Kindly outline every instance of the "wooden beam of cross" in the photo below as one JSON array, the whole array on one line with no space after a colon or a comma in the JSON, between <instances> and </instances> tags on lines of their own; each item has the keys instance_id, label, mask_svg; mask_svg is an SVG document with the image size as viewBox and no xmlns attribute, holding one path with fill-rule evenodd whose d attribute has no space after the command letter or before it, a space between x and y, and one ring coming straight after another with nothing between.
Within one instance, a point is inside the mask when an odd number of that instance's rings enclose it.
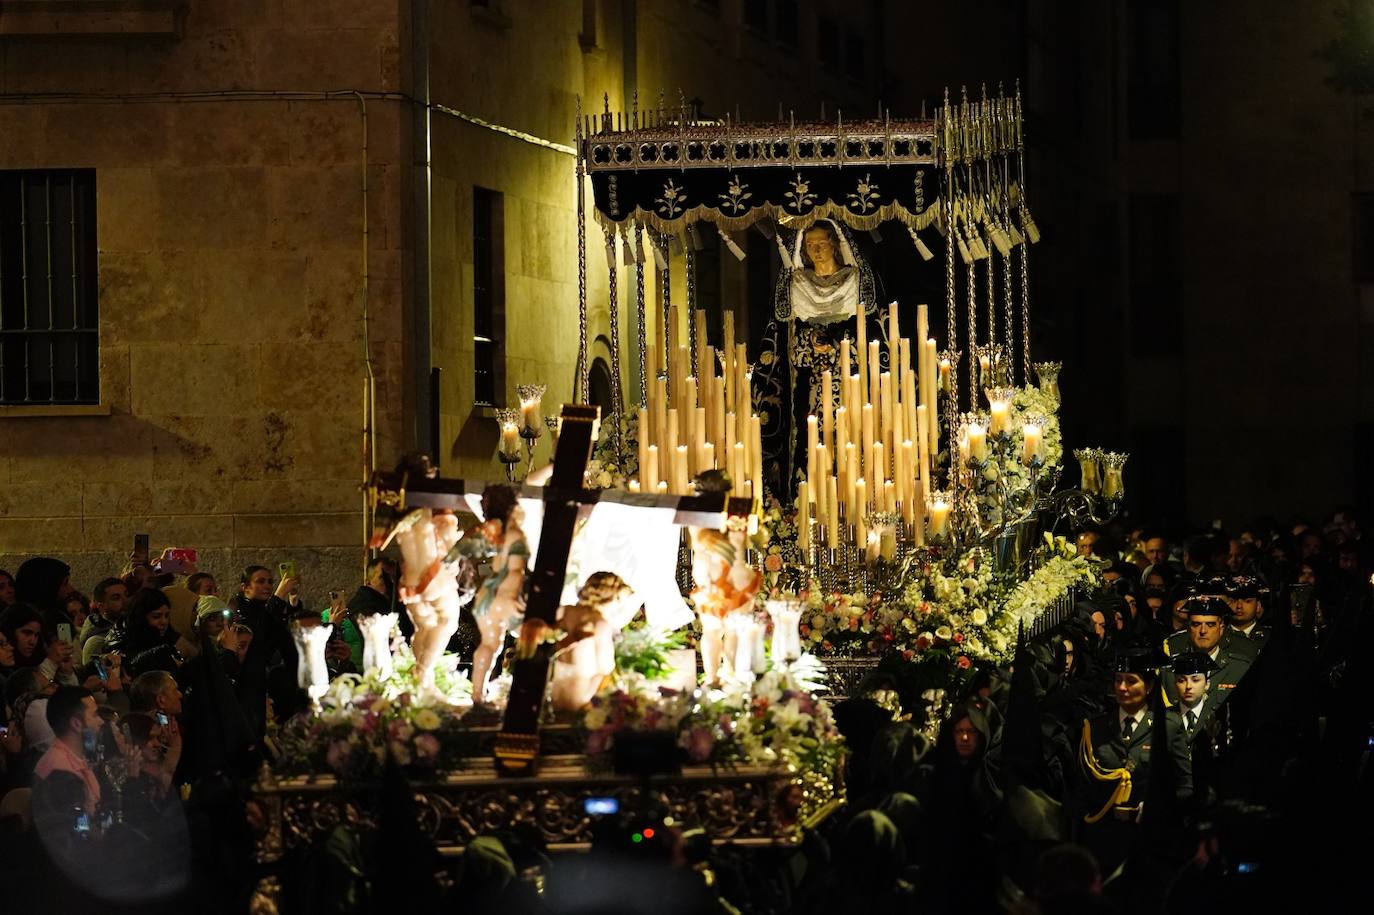
<instances>
[{"instance_id":1,"label":"wooden beam of cross","mask_svg":"<svg viewBox=\"0 0 1374 915\"><path fill-rule=\"evenodd\" d=\"M595 439L599 407L565 404L549 485L518 487L518 497L544 501L539 548L533 569L527 577L526 620L555 625L576 525L581 508L604 502L648 509L674 509L673 525L722 528L728 517L745 517L751 512L751 499L728 498L722 493L693 496L662 496L583 488L583 478ZM531 658L513 662L511 689L501 730L495 744L495 763L499 773L514 776L533 775L537 768L539 741L538 729L549 669L549 652L541 649ZM377 502L405 509L424 507L468 511L467 494L481 494L487 482L439 478L402 479L390 474L378 474L372 483Z\"/></svg>"}]
</instances>

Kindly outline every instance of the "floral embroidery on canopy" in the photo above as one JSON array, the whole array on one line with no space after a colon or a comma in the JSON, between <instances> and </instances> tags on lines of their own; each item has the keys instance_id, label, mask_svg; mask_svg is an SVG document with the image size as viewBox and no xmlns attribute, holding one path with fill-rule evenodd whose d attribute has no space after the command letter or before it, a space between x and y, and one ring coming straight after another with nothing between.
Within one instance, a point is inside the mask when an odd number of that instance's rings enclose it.
<instances>
[{"instance_id":1,"label":"floral embroidery on canopy","mask_svg":"<svg viewBox=\"0 0 1374 915\"><path fill-rule=\"evenodd\" d=\"M669 218L674 218L682 213L684 200L686 196L682 189L673 183L673 179L668 179L664 185L663 194L655 201L660 204L658 211L663 215Z\"/></svg>"},{"instance_id":2,"label":"floral embroidery on canopy","mask_svg":"<svg viewBox=\"0 0 1374 915\"><path fill-rule=\"evenodd\" d=\"M722 209L726 209L733 215L738 215L746 208L745 202L753 196L748 190L748 185L740 182L737 176L731 174L726 193L718 195L722 203Z\"/></svg>"}]
</instances>

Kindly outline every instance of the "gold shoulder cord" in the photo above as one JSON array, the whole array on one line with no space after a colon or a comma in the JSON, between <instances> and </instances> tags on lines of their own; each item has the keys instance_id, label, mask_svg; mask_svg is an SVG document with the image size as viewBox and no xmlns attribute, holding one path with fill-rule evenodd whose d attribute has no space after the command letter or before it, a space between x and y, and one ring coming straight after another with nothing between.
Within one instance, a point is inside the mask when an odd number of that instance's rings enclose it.
<instances>
[{"instance_id":1,"label":"gold shoulder cord","mask_svg":"<svg viewBox=\"0 0 1374 915\"><path fill-rule=\"evenodd\" d=\"M1117 783L1106 803L1096 814L1086 814L1083 821L1090 824L1098 822L1114 807L1122 804L1130 798L1132 787L1131 772L1125 768L1106 770L1101 767L1094 754L1091 736L1090 722L1085 719L1080 743L1080 760L1087 771L1097 780Z\"/></svg>"},{"instance_id":2,"label":"gold shoulder cord","mask_svg":"<svg viewBox=\"0 0 1374 915\"><path fill-rule=\"evenodd\" d=\"M1161 674L1159 678L1159 687L1165 708L1171 708L1173 705L1165 688L1163 675ZM1171 657L1168 641L1168 636L1163 641L1163 652L1166 657Z\"/></svg>"}]
</instances>

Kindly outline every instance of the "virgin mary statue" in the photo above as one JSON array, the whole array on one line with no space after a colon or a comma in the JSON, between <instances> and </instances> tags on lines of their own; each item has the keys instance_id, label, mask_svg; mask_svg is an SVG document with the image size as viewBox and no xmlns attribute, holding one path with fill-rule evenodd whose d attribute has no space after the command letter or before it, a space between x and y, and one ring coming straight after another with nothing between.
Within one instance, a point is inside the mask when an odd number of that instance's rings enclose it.
<instances>
[{"instance_id":1,"label":"virgin mary statue","mask_svg":"<svg viewBox=\"0 0 1374 915\"><path fill-rule=\"evenodd\" d=\"M785 260L774 289L773 316L761 345L754 380L755 396L761 417L766 482L774 493L789 498L794 489L797 468L805 466L803 434L807 415L821 413L823 371L832 371L832 404L839 404L841 347L848 338L852 366L858 367L857 320L865 320L869 340L883 340L882 322L876 319L876 298L872 270L856 251L847 226L828 219L821 219L797 232L790 245L791 261Z\"/></svg>"}]
</instances>

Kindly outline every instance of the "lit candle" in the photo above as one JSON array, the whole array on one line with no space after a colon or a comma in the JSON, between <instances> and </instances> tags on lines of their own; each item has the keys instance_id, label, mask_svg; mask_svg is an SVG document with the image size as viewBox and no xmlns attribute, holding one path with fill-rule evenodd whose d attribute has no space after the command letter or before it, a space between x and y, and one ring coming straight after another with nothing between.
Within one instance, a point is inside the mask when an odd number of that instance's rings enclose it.
<instances>
[{"instance_id":1,"label":"lit candle","mask_svg":"<svg viewBox=\"0 0 1374 915\"><path fill-rule=\"evenodd\" d=\"M872 448L873 454L873 465L867 472L874 481L874 488L873 495L876 503L882 498L882 481L888 476L885 445L880 441L875 441Z\"/></svg>"},{"instance_id":2,"label":"lit candle","mask_svg":"<svg viewBox=\"0 0 1374 915\"><path fill-rule=\"evenodd\" d=\"M519 455L519 427L512 422L502 423L502 452L504 456L512 457Z\"/></svg>"},{"instance_id":3,"label":"lit candle","mask_svg":"<svg viewBox=\"0 0 1374 915\"><path fill-rule=\"evenodd\" d=\"M703 470L716 469L716 455L714 443L708 441L703 444L703 461L702 466Z\"/></svg>"},{"instance_id":4,"label":"lit candle","mask_svg":"<svg viewBox=\"0 0 1374 915\"><path fill-rule=\"evenodd\" d=\"M518 386L517 390L520 400L523 417L523 428L528 432L542 433L542 419L540 413L540 407L542 399L547 388L546 384L524 384Z\"/></svg>"},{"instance_id":5,"label":"lit candle","mask_svg":"<svg viewBox=\"0 0 1374 915\"><path fill-rule=\"evenodd\" d=\"M838 460L844 453L845 446L849 439L848 432L849 421L847 408L842 406L835 409L834 438L832 449Z\"/></svg>"},{"instance_id":6,"label":"lit candle","mask_svg":"<svg viewBox=\"0 0 1374 915\"><path fill-rule=\"evenodd\" d=\"M1023 425L1023 452L1022 457L1023 463L1029 466L1037 459L1043 459L1043 435L1041 427L1037 424L1032 422L1028 422Z\"/></svg>"},{"instance_id":7,"label":"lit candle","mask_svg":"<svg viewBox=\"0 0 1374 915\"><path fill-rule=\"evenodd\" d=\"M883 482L883 510L886 512L894 512L896 505L896 490L894 482L890 479Z\"/></svg>"},{"instance_id":8,"label":"lit candle","mask_svg":"<svg viewBox=\"0 0 1374 915\"><path fill-rule=\"evenodd\" d=\"M931 518L929 528L930 537L937 538L943 537L946 533L950 511L950 503L942 496L936 496L932 503L930 512Z\"/></svg>"},{"instance_id":9,"label":"lit candle","mask_svg":"<svg viewBox=\"0 0 1374 915\"><path fill-rule=\"evenodd\" d=\"M817 480L818 436L818 423L816 415L808 415L806 419L806 445L807 467L807 480Z\"/></svg>"},{"instance_id":10,"label":"lit candle","mask_svg":"<svg viewBox=\"0 0 1374 915\"><path fill-rule=\"evenodd\" d=\"M641 492L641 485L639 480L631 479L628 484L629 491L632 493L637 493Z\"/></svg>"},{"instance_id":11,"label":"lit candle","mask_svg":"<svg viewBox=\"0 0 1374 915\"><path fill-rule=\"evenodd\" d=\"M880 374L881 420L882 425L881 434L881 440L888 444L895 442L894 433L895 418L894 411L895 403L893 395L893 381L891 372L885 371Z\"/></svg>"},{"instance_id":12,"label":"lit candle","mask_svg":"<svg viewBox=\"0 0 1374 915\"><path fill-rule=\"evenodd\" d=\"M916 450L914 442L907 438L901 443L902 483L902 498L906 509L905 516L906 523L910 524L914 513L916 482Z\"/></svg>"},{"instance_id":13,"label":"lit candle","mask_svg":"<svg viewBox=\"0 0 1374 915\"><path fill-rule=\"evenodd\" d=\"M830 453L823 443L817 447L816 476L813 480L811 490L813 498L817 505L817 521L823 519L826 506L825 502L826 490L822 481L832 472Z\"/></svg>"},{"instance_id":14,"label":"lit candle","mask_svg":"<svg viewBox=\"0 0 1374 915\"><path fill-rule=\"evenodd\" d=\"M692 446L693 450L692 454L695 472L699 472L710 469L711 465L707 462L706 451L707 440L706 433L706 411L704 407L697 407L694 411Z\"/></svg>"},{"instance_id":15,"label":"lit candle","mask_svg":"<svg viewBox=\"0 0 1374 915\"><path fill-rule=\"evenodd\" d=\"M810 531L810 496L807 480L798 484L797 497L797 519L798 545L803 552L809 550L811 542Z\"/></svg>"},{"instance_id":16,"label":"lit candle","mask_svg":"<svg viewBox=\"0 0 1374 915\"><path fill-rule=\"evenodd\" d=\"M939 390L948 396L952 391L952 368L949 358L940 358L938 363L939 379Z\"/></svg>"},{"instance_id":17,"label":"lit candle","mask_svg":"<svg viewBox=\"0 0 1374 915\"><path fill-rule=\"evenodd\" d=\"M829 449L834 449L834 425L832 408L833 404L832 391L833 379L832 372L828 369L822 372L822 444Z\"/></svg>"},{"instance_id":18,"label":"lit candle","mask_svg":"<svg viewBox=\"0 0 1374 915\"><path fill-rule=\"evenodd\" d=\"M1010 405L1008 401L1002 398L995 392L990 401L990 419L989 432L994 435L1001 434L1010 431Z\"/></svg>"},{"instance_id":19,"label":"lit candle","mask_svg":"<svg viewBox=\"0 0 1374 915\"><path fill-rule=\"evenodd\" d=\"M688 445L678 445L674 451L673 472L673 491L680 495L684 495L690 492L688 470Z\"/></svg>"},{"instance_id":20,"label":"lit candle","mask_svg":"<svg viewBox=\"0 0 1374 915\"><path fill-rule=\"evenodd\" d=\"M745 447L743 441L736 441L731 450L731 476L733 483L733 492L736 497L743 496L745 491L746 459Z\"/></svg>"},{"instance_id":21,"label":"lit candle","mask_svg":"<svg viewBox=\"0 0 1374 915\"><path fill-rule=\"evenodd\" d=\"M736 399L737 393L735 389L736 385L734 320L733 311L724 311L722 317L722 349L724 376L726 380L726 410L738 412L739 406Z\"/></svg>"},{"instance_id":22,"label":"lit candle","mask_svg":"<svg viewBox=\"0 0 1374 915\"><path fill-rule=\"evenodd\" d=\"M868 373L868 402L877 406L880 402L880 373L881 369L880 356L880 343L875 340L869 342Z\"/></svg>"},{"instance_id":23,"label":"lit candle","mask_svg":"<svg viewBox=\"0 0 1374 915\"><path fill-rule=\"evenodd\" d=\"M968 431L969 454L972 459L980 463L987 459L987 428L979 422L969 423Z\"/></svg>"},{"instance_id":24,"label":"lit candle","mask_svg":"<svg viewBox=\"0 0 1374 915\"><path fill-rule=\"evenodd\" d=\"M925 489L922 480L914 480L912 492L912 519L910 523L910 533L916 546L925 545Z\"/></svg>"},{"instance_id":25,"label":"lit candle","mask_svg":"<svg viewBox=\"0 0 1374 915\"><path fill-rule=\"evenodd\" d=\"M855 484L861 475L860 464L860 456L854 442L846 444L845 469L845 500L849 518L853 519L856 503Z\"/></svg>"},{"instance_id":26,"label":"lit candle","mask_svg":"<svg viewBox=\"0 0 1374 915\"><path fill-rule=\"evenodd\" d=\"M846 382L851 373L850 339L847 335L841 340L840 361L840 375L842 384ZM844 392L842 389L842 397Z\"/></svg>"},{"instance_id":27,"label":"lit candle","mask_svg":"<svg viewBox=\"0 0 1374 915\"><path fill-rule=\"evenodd\" d=\"M854 522L859 535L858 539L859 543L866 544L866 517L868 513L867 485L865 480L861 477L855 480L855 501L853 515Z\"/></svg>"},{"instance_id":28,"label":"lit candle","mask_svg":"<svg viewBox=\"0 0 1374 915\"><path fill-rule=\"evenodd\" d=\"M928 338L924 343L925 356L923 360L921 401L926 407L928 416L926 430L927 437L926 448L932 456L939 453L938 435L938 416L935 393L936 375L936 341Z\"/></svg>"},{"instance_id":29,"label":"lit candle","mask_svg":"<svg viewBox=\"0 0 1374 915\"><path fill-rule=\"evenodd\" d=\"M660 478L658 463L659 459L659 450L657 445L650 444L645 450L646 457L641 469L642 490L651 493L657 491Z\"/></svg>"},{"instance_id":30,"label":"lit candle","mask_svg":"<svg viewBox=\"0 0 1374 915\"><path fill-rule=\"evenodd\" d=\"M832 475L827 479L827 513L826 517L828 528L828 543L832 546L838 545L839 539L838 519L839 515L838 504L838 479Z\"/></svg>"},{"instance_id":31,"label":"lit candle","mask_svg":"<svg viewBox=\"0 0 1374 915\"><path fill-rule=\"evenodd\" d=\"M856 346L858 358L859 392L867 390L868 380L868 347L866 325L866 317L860 305L857 320L857 337Z\"/></svg>"},{"instance_id":32,"label":"lit candle","mask_svg":"<svg viewBox=\"0 0 1374 915\"><path fill-rule=\"evenodd\" d=\"M694 367L695 375L699 378L707 378L706 363L708 336L706 330L706 310L698 308L693 314L697 345L697 363Z\"/></svg>"},{"instance_id":33,"label":"lit candle","mask_svg":"<svg viewBox=\"0 0 1374 915\"><path fill-rule=\"evenodd\" d=\"M918 443L918 459L920 467L919 475L922 480L930 480L932 457L933 453L928 444L931 439L927 438ZM917 407L918 418L916 424L919 429L925 429L933 420L926 407L923 403Z\"/></svg>"},{"instance_id":34,"label":"lit candle","mask_svg":"<svg viewBox=\"0 0 1374 915\"><path fill-rule=\"evenodd\" d=\"M862 434L860 441L863 451L863 466L865 474L872 474L872 470L875 466L872 448L875 440L874 435L874 423L873 406L870 402L862 406L862 422L861 426Z\"/></svg>"},{"instance_id":35,"label":"lit candle","mask_svg":"<svg viewBox=\"0 0 1374 915\"><path fill-rule=\"evenodd\" d=\"M750 443L750 454L753 460L752 491L755 502L755 510L761 507L764 494L764 490L762 482L763 470L763 459L761 445L761 424L760 417L756 414L751 414L750 419L751 432Z\"/></svg>"}]
</instances>

